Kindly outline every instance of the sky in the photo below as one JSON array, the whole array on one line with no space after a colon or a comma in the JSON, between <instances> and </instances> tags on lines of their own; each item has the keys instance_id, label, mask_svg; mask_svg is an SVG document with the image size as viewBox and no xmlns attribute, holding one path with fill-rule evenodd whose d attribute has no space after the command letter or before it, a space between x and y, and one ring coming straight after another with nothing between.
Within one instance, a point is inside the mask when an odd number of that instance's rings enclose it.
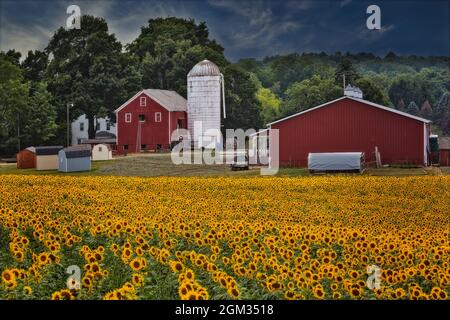
<instances>
[{"instance_id":1,"label":"sky","mask_svg":"<svg viewBox=\"0 0 450 320\"><path fill-rule=\"evenodd\" d=\"M210 37L216 39L225 49L225 56L233 62L243 58L255 58L299 52L367 52L382 56L391 51L401 55L450 56L450 0L392 0L376 1L354 0L318 0L314 1L298 0L161 0L136 1L116 0L86 1L16 0L0 0L0 50L16 49L24 54L29 50L44 49L52 35L61 26L65 26L69 16L66 12L67 7L72 4L79 5L81 13L104 17L108 23L109 29L123 44L130 43L139 35L141 27L146 25L150 18L172 16L184 18L192 18L197 22L205 21L210 31ZM381 12L381 30L369 30L366 25L366 21L370 14L366 13L367 7L372 4L379 5Z\"/></svg>"}]
</instances>

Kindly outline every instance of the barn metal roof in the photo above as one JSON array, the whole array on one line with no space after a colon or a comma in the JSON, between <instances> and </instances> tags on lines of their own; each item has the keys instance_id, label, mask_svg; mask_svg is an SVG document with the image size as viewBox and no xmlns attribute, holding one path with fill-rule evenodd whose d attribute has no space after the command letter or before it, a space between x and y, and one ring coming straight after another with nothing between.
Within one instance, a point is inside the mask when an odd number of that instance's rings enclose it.
<instances>
[{"instance_id":1,"label":"barn metal roof","mask_svg":"<svg viewBox=\"0 0 450 320\"><path fill-rule=\"evenodd\" d=\"M63 149L63 146L38 146L40 147L35 147L35 151L36 155L57 155L60 150Z\"/></svg>"},{"instance_id":2,"label":"barn metal roof","mask_svg":"<svg viewBox=\"0 0 450 320\"><path fill-rule=\"evenodd\" d=\"M90 157L91 155L91 147L88 145L75 145L77 146L73 146L65 148L63 150L66 156L66 158L77 158Z\"/></svg>"},{"instance_id":3,"label":"barn metal roof","mask_svg":"<svg viewBox=\"0 0 450 320\"><path fill-rule=\"evenodd\" d=\"M144 93L163 107L169 111L187 111L187 101L175 91L156 89L145 89L140 91L119 107L115 111L115 113L119 112L140 95Z\"/></svg>"},{"instance_id":4,"label":"barn metal roof","mask_svg":"<svg viewBox=\"0 0 450 320\"><path fill-rule=\"evenodd\" d=\"M365 100L353 97L344 96L328 102L320 105L303 111L269 123L266 125L269 126L284 121L297 116L310 112L320 108L325 107L335 102L345 99L349 99L363 103L380 109L401 115L421 122L427 123L431 123L431 121L426 119L409 114L395 109L384 106Z\"/></svg>"},{"instance_id":5,"label":"barn metal roof","mask_svg":"<svg viewBox=\"0 0 450 320\"><path fill-rule=\"evenodd\" d=\"M206 59L196 64L190 71L187 76L189 77L202 76L220 76L220 71L217 65L210 61Z\"/></svg>"},{"instance_id":6,"label":"barn metal roof","mask_svg":"<svg viewBox=\"0 0 450 320\"><path fill-rule=\"evenodd\" d=\"M180 95L174 91L155 89L145 89L144 92L149 96L169 111L187 111L187 101Z\"/></svg>"}]
</instances>

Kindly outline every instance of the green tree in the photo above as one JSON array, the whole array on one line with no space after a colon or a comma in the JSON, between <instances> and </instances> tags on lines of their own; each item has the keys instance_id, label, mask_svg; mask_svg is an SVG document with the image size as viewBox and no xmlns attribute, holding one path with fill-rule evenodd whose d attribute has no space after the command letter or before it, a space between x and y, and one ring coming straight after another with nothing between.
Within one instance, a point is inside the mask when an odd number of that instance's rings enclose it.
<instances>
[{"instance_id":1,"label":"green tree","mask_svg":"<svg viewBox=\"0 0 450 320\"><path fill-rule=\"evenodd\" d=\"M450 92L446 91L441 95L441 96L436 106L433 118L434 118L434 122L438 125L445 134L450 134Z\"/></svg>"},{"instance_id":2,"label":"green tree","mask_svg":"<svg viewBox=\"0 0 450 320\"><path fill-rule=\"evenodd\" d=\"M391 101L400 101L401 98L405 101L414 101L421 105L432 96L430 83L425 80L421 77L416 75L406 74L403 74L396 76L389 90L389 96Z\"/></svg>"},{"instance_id":3,"label":"green tree","mask_svg":"<svg viewBox=\"0 0 450 320\"><path fill-rule=\"evenodd\" d=\"M355 85L361 89L363 93L363 98L366 100L383 105L387 106L390 105L390 101L387 95L383 91L375 82L368 78L364 77L362 77L355 81Z\"/></svg>"},{"instance_id":4,"label":"green tree","mask_svg":"<svg viewBox=\"0 0 450 320\"><path fill-rule=\"evenodd\" d=\"M147 88L157 88L177 91L180 94L186 96L186 77L191 68L200 61L206 59L212 61L220 67L225 67L228 63L223 54L223 48L218 45L214 40L209 40L209 32L205 23L195 24L194 20L188 20L170 17L171 18L164 18L150 19L147 26L143 27L140 34L137 39L127 46L127 50L130 55L136 57L141 62L142 83L142 87Z\"/></svg>"},{"instance_id":5,"label":"green tree","mask_svg":"<svg viewBox=\"0 0 450 320\"><path fill-rule=\"evenodd\" d=\"M260 106L260 111L261 119L264 125L278 118L280 114L280 107L281 101L270 89L266 88L260 87L256 93L256 97L259 102Z\"/></svg>"},{"instance_id":6,"label":"green tree","mask_svg":"<svg viewBox=\"0 0 450 320\"><path fill-rule=\"evenodd\" d=\"M252 128L256 130L262 127L262 123L260 115L260 106L258 101L256 95L258 89L250 73L237 66L230 65L224 69L225 90L226 112L226 117L224 120L224 129L235 129L240 128L245 130Z\"/></svg>"},{"instance_id":7,"label":"green tree","mask_svg":"<svg viewBox=\"0 0 450 320\"><path fill-rule=\"evenodd\" d=\"M281 112L283 116L287 116L310 108L321 104L342 96L342 88L336 84L333 79L323 79L318 76L313 76L312 78L293 84L286 90L286 97L281 106Z\"/></svg>"},{"instance_id":8,"label":"green tree","mask_svg":"<svg viewBox=\"0 0 450 320\"><path fill-rule=\"evenodd\" d=\"M350 84L355 85L356 82L360 77L359 73L353 65L352 61L348 58L343 58L340 62L336 68L334 76L335 80L335 83L343 88L343 84L344 76L345 74L345 85Z\"/></svg>"},{"instance_id":9,"label":"green tree","mask_svg":"<svg viewBox=\"0 0 450 320\"><path fill-rule=\"evenodd\" d=\"M22 73L19 67L0 57L0 100L0 153L11 153L19 150L24 147L32 145L39 145L48 141L54 136L57 127L55 122L56 114L55 108L51 103L51 96L47 90L45 83L37 83L24 82ZM31 86L35 89L30 90Z\"/></svg>"},{"instance_id":10,"label":"green tree","mask_svg":"<svg viewBox=\"0 0 450 320\"><path fill-rule=\"evenodd\" d=\"M20 68L4 55L0 55L0 154L7 154L20 150L21 146L20 139L21 131L20 133L21 116L24 110L28 105L28 94L29 88L28 84L24 83Z\"/></svg>"},{"instance_id":11,"label":"green tree","mask_svg":"<svg viewBox=\"0 0 450 320\"><path fill-rule=\"evenodd\" d=\"M432 118L433 112L432 107L428 100L426 100L423 104L420 110L420 116L426 119L430 119Z\"/></svg>"},{"instance_id":12,"label":"green tree","mask_svg":"<svg viewBox=\"0 0 450 320\"><path fill-rule=\"evenodd\" d=\"M419 113L419 108L417 104L413 101L411 101L406 110L406 112L412 115L418 115Z\"/></svg>"},{"instance_id":13,"label":"green tree","mask_svg":"<svg viewBox=\"0 0 450 320\"><path fill-rule=\"evenodd\" d=\"M30 81L38 82L43 81L46 69L48 65L48 56L45 52L37 50L33 51L30 50L21 65L24 71L24 76L25 80Z\"/></svg>"},{"instance_id":14,"label":"green tree","mask_svg":"<svg viewBox=\"0 0 450 320\"><path fill-rule=\"evenodd\" d=\"M126 88L136 88L130 92L125 92L123 80L129 78L124 76L131 68L126 64L129 60L123 57L122 46L113 33L109 34L107 24L104 19L86 15L81 17L81 29L71 29L59 28L51 39L46 49L46 54L54 56L47 69L47 78L49 90L55 98L55 103L58 107L58 121L61 125L58 137L65 137L66 123L66 104L73 103L74 107L71 111L71 119L75 118L84 113L89 121L88 138L95 138L95 129L94 120L96 116L112 115L115 109L140 87L140 83L128 84Z\"/></svg>"}]
</instances>

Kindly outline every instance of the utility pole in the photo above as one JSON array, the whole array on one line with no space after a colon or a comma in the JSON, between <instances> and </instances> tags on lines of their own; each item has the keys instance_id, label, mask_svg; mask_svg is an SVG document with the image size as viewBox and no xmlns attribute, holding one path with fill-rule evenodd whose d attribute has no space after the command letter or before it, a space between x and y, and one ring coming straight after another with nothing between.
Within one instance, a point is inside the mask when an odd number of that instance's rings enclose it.
<instances>
[{"instance_id":1,"label":"utility pole","mask_svg":"<svg viewBox=\"0 0 450 320\"><path fill-rule=\"evenodd\" d=\"M345 90L346 84L345 81L346 83L345 78L345 73L343 73L343 89Z\"/></svg>"},{"instance_id":2,"label":"utility pole","mask_svg":"<svg viewBox=\"0 0 450 320\"><path fill-rule=\"evenodd\" d=\"M20 136L20 123L19 112L17 115L17 130L18 146L18 151L19 153L21 149Z\"/></svg>"},{"instance_id":3,"label":"utility pole","mask_svg":"<svg viewBox=\"0 0 450 320\"><path fill-rule=\"evenodd\" d=\"M73 103L69 103L66 105L67 121L67 147L69 147L69 139L70 129L69 114L69 110L72 106L73 108Z\"/></svg>"}]
</instances>

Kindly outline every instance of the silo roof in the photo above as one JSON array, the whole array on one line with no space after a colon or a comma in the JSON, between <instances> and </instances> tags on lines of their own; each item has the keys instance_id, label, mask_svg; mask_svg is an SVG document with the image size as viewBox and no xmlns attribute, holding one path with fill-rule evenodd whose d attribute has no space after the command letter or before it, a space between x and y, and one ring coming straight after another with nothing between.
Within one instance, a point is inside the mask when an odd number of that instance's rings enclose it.
<instances>
[{"instance_id":1,"label":"silo roof","mask_svg":"<svg viewBox=\"0 0 450 320\"><path fill-rule=\"evenodd\" d=\"M208 60L203 60L195 65L190 71L188 74L188 77L201 76L220 76L220 71L217 65L212 62Z\"/></svg>"}]
</instances>

